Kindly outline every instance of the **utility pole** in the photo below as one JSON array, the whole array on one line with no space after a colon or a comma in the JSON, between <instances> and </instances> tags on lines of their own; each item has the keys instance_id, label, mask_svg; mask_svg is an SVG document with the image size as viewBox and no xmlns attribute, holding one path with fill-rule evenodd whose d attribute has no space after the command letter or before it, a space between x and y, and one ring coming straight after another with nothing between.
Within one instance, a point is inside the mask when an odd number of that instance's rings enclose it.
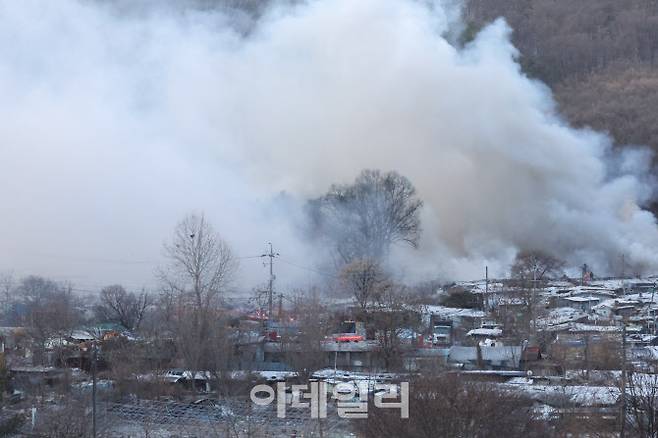
<instances>
[{"instance_id":1,"label":"utility pole","mask_svg":"<svg viewBox=\"0 0 658 438\"><path fill-rule=\"evenodd\" d=\"M627 295L626 294L625 272L625 264L626 266L625 259L625 254L622 254L621 257L622 269L621 273L622 283L623 296Z\"/></svg>"},{"instance_id":2,"label":"utility pole","mask_svg":"<svg viewBox=\"0 0 658 438\"><path fill-rule=\"evenodd\" d=\"M620 438L625 438L626 407L626 382L627 378L626 365L626 322L627 321L623 320L622 325L622 371L621 394L621 403Z\"/></svg>"},{"instance_id":3,"label":"utility pole","mask_svg":"<svg viewBox=\"0 0 658 438\"><path fill-rule=\"evenodd\" d=\"M268 292L268 318L271 322L273 314L273 285L275 277L273 273L273 262L274 258L279 256L279 253L274 253L272 244L273 243L269 242L269 253L263 254L262 253L261 257L269 257L269 268L270 274Z\"/></svg>"},{"instance_id":4,"label":"utility pole","mask_svg":"<svg viewBox=\"0 0 658 438\"><path fill-rule=\"evenodd\" d=\"M283 294L281 292L278 297L279 298L278 307L278 316L280 322L282 318Z\"/></svg>"},{"instance_id":5,"label":"utility pole","mask_svg":"<svg viewBox=\"0 0 658 438\"><path fill-rule=\"evenodd\" d=\"M93 438L96 438L97 434L97 425L96 402L96 383L97 361L97 348L96 341L93 341L92 346L91 362L92 384L92 434Z\"/></svg>"},{"instance_id":6,"label":"utility pole","mask_svg":"<svg viewBox=\"0 0 658 438\"><path fill-rule=\"evenodd\" d=\"M532 316L532 333L536 340L537 336L537 315L535 315L535 307L537 300L536 292L535 290L537 286L537 268L535 267L532 271L532 291L531 298L532 302L530 305L530 316Z\"/></svg>"},{"instance_id":7,"label":"utility pole","mask_svg":"<svg viewBox=\"0 0 658 438\"><path fill-rule=\"evenodd\" d=\"M653 286L651 289L651 303L649 306L649 312L652 312L651 315L651 320L653 323L653 329L652 331L655 337L656 333L656 308L654 305L653 299L656 294L656 283L654 280ZM652 307L653 308L653 312L651 311Z\"/></svg>"},{"instance_id":8,"label":"utility pole","mask_svg":"<svg viewBox=\"0 0 658 438\"><path fill-rule=\"evenodd\" d=\"M489 310L489 282L488 269L488 265L485 265L485 292L486 302L486 306L485 310Z\"/></svg>"}]
</instances>

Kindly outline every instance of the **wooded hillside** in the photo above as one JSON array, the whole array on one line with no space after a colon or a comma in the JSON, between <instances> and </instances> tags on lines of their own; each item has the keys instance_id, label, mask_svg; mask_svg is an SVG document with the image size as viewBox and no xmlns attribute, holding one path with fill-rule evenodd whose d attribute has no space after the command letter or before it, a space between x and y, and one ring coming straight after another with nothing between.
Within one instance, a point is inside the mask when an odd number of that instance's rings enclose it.
<instances>
[{"instance_id":1,"label":"wooded hillside","mask_svg":"<svg viewBox=\"0 0 658 438\"><path fill-rule=\"evenodd\" d=\"M546 82L554 91L562 113L576 126L587 126L609 132L618 144L646 144L658 152L658 71L656 67L658 54L658 0L469 0L465 12L466 19L473 31L500 16L505 17L514 30L512 41L521 52L523 69L531 76Z\"/></svg>"}]
</instances>

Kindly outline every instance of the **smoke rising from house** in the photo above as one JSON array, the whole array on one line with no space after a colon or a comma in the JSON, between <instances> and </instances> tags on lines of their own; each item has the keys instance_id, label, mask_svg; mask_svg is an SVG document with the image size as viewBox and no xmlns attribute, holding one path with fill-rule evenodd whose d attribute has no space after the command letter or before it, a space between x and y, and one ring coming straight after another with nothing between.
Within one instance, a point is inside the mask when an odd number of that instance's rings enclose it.
<instances>
[{"instance_id":1,"label":"smoke rising from house","mask_svg":"<svg viewBox=\"0 0 658 438\"><path fill-rule=\"evenodd\" d=\"M412 180L424 202L422 239L419 250L399 248L392 257L397 270L412 278L440 275L449 278L480 276L486 262L494 274L503 274L518 249L544 249L576 265L588 263L601 273L618 273L621 254L633 267L658 267L656 218L641 208L653 195L648 153L639 147L619 155L604 134L570 128L560 116L547 87L522 74L506 23L500 19L480 31L473 41L461 46L455 4L401 0L318 0L296 5L273 4L257 18L225 8L165 7L152 2L124 2L0 0L0 247L0 269L16 268L19 273L40 273L88 284L114 282L149 284L164 241L179 218L189 210L202 210L242 257L259 255L270 240L289 262L313 268L325 250L305 243L299 230L304 199L322 194L332 182L350 182L364 167L396 171ZM242 261L242 282L247 288L266 275L255 258ZM316 274L282 263L278 281L291 285Z\"/></svg>"}]
</instances>

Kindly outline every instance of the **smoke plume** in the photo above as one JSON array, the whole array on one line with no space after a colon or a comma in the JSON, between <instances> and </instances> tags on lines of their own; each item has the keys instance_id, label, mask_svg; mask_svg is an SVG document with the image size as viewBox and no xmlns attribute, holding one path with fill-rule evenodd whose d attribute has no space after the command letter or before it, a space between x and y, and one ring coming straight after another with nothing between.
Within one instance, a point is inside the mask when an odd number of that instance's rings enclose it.
<instances>
[{"instance_id":1,"label":"smoke plume","mask_svg":"<svg viewBox=\"0 0 658 438\"><path fill-rule=\"evenodd\" d=\"M393 259L398 270L409 277L441 275L447 277L481 276L484 263L502 275L518 249L544 249L576 266L586 262L602 273L616 273L621 255L635 267L658 267L656 218L641 208L653 195L648 156L641 148L617 155L605 134L571 128L560 116L548 88L522 74L506 22L497 19L464 45L459 44L460 25L453 2L398 0L318 0L295 4L274 3L254 14L221 7L162 6L157 2L125 2L0 0L0 255L0 268L57 276L92 286L106 282L149 284L164 241L179 218L190 210L202 210L242 257L258 256L270 240L285 260L277 277L286 285L309 278L326 249L309 246L297 231L304 199L321 194L333 182L349 183L363 168L395 170L412 180L424 202L422 243L418 251L399 249ZM256 259L243 259L243 284L246 288L265 276Z\"/></svg>"}]
</instances>

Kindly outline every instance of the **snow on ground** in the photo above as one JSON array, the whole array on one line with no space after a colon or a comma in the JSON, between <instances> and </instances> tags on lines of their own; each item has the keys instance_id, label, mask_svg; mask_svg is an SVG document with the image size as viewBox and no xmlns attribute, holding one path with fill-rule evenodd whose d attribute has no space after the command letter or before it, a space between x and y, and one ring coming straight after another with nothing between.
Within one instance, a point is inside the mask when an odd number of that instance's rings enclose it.
<instances>
[{"instance_id":1,"label":"snow on ground","mask_svg":"<svg viewBox=\"0 0 658 438\"><path fill-rule=\"evenodd\" d=\"M580 406L606 406L613 405L618 401L620 394L619 388L611 386L560 386L538 385L523 385L506 383L501 385L520 391L534 400L551 405L558 404L565 400Z\"/></svg>"}]
</instances>

